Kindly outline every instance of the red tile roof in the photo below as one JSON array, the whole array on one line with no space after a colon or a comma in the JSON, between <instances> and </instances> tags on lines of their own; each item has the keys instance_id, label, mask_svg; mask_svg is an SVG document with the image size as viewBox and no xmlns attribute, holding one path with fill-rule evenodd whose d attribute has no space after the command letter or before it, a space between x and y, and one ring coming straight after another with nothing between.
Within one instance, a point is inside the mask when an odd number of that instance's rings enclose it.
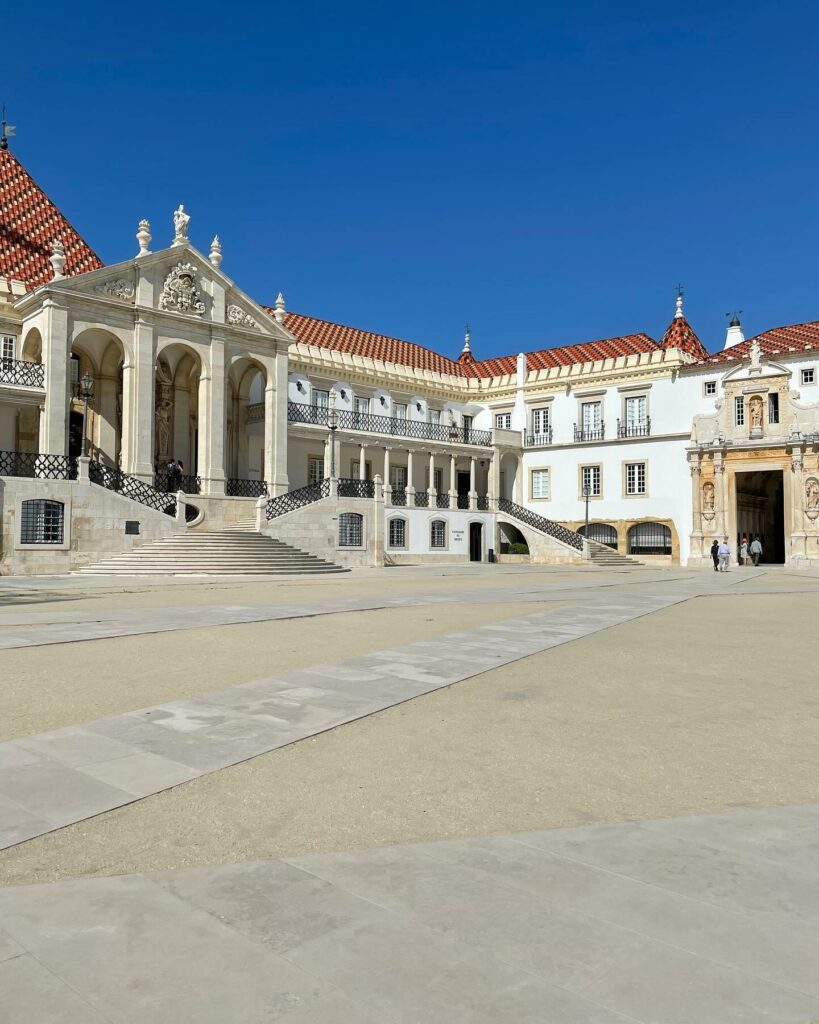
<instances>
[{"instance_id":1,"label":"red tile roof","mask_svg":"<svg viewBox=\"0 0 819 1024\"><path fill-rule=\"evenodd\" d=\"M561 347L537 350L526 353L527 369L531 371L566 365L589 362L641 353L656 351L658 347L656 342L643 332L624 336ZM515 373L517 360L516 356L506 356L472 363L462 368L466 376L480 377L495 376Z\"/></svg>"},{"instance_id":2,"label":"red tile roof","mask_svg":"<svg viewBox=\"0 0 819 1024\"><path fill-rule=\"evenodd\" d=\"M684 316L679 316L672 319L660 342L660 347L664 349L677 348L699 359L707 358L708 352Z\"/></svg>"},{"instance_id":3,"label":"red tile roof","mask_svg":"<svg viewBox=\"0 0 819 1024\"><path fill-rule=\"evenodd\" d=\"M762 354L775 357L790 353L819 349L819 321L773 328L728 349L702 359L701 363L712 364L726 363L747 357L751 343L755 340L759 343Z\"/></svg>"},{"instance_id":4,"label":"red tile roof","mask_svg":"<svg viewBox=\"0 0 819 1024\"><path fill-rule=\"evenodd\" d=\"M43 192L9 150L0 149L0 276L20 280L31 290L52 278L52 270L49 260L52 242L57 238L64 244L67 260L64 272L67 276L97 269L103 266L102 262Z\"/></svg>"}]
</instances>

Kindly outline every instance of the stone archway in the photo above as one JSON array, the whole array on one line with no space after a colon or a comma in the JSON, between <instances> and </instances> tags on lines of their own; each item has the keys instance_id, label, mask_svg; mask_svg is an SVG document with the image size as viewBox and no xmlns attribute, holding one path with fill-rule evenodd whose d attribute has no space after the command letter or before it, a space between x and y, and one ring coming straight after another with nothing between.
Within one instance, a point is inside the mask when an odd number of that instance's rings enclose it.
<instances>
[{"instance_id":1,"label":"stone archway","mask_svg":"<svg viewBox=\"0 0 819 1024\"><path fill-rule=\"evenodd\" d=\"M86 429L89 456L109 466L121 466L123 442L123 369L125 350L122 341L111 332L102 328L93 327L82 331L72 340L68 386L69 390L69 454L78 455L82 441L82 419L84 402L80 394L80 379L88 373L93 380L92 390L93 396L89 401Z\"/></svg>"},{"instance_id":2,"label":"stone archway","mask_svg":"<svg viewBox=\"0 0 819 1024\"><path fill-rule=\"evenodd\" d=\"M174 342L162 348L158 355L155 367L155 386L153 462L159 484L164 483L170 461L182 464L181 474L186 478L194 478L198 475L199 456L200 386L203 380L202 363L199 354L187 345ZM185 490L195 490L192 481L185 479Z\"/></svg>"},{"instance_id":3,"label":"stone archway","mask_svg":"<svg viewBox=\"0 0 819 1024\"><path fill-rule=\"evenodd\" d=\"M251 484L265 480L265 454L268 444L266 407L268 374L264 366L251 357L240 357L233 362L227 375L226 418L226 466L228 481L228 492L235 491L241 493L254 490Z\"/></svg>"}]
</instances>

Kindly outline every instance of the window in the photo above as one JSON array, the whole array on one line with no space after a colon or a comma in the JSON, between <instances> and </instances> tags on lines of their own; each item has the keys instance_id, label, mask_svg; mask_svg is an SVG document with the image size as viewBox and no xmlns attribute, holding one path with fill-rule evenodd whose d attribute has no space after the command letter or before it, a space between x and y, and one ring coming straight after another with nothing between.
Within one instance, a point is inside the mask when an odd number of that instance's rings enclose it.
<instances>
[{"instance_id":1,"label":"window","mask_svg":"<svg viewBox=\"0 0 819 1024\"><path fill-rule=\"evenodd\" d=\"M464 437L468 437L472 429L473 417L468 415L462 415L462 422Z\"/></svg>"},{"instance_id":2,"label":"window","mask_svg":"<svg viewBox=\"0 0 819 1024\"><path fill-rule=\"evenodd\" d=\"M342 513L339 517L339 547L361 547L363 531L362 529L363 519L362 515L357 513Z\"/></svg>"},{"instance_id":3,"label":"window","mask_svg":"<svg viewBox=\"0 0 819 1024\"><path fill-rule=\"evenodd\" d=\"M628 532L628 548L629 554L640 555L649 555L653 554L670 555L672 551L671 544L671 531L667 526L657 523L640 523L631 527Z\"/></svg>"},{"instance_id":4,"label":"window","mask_svg":"<svg viewBox=\"0 0 819 1024\"><path fill-rule=\"evenodd\" d=\"M11 335L0 335L0 359L5 362L14 360L16 349L16 337Z\"/></svg>"},{"instance_id":5,"label":"window","mask_svg":"<svg viewBox=\"0 0 819 1024\"><path fill-rule=\"evenodd\" d=\"M511 412L497 414L495 415L495 425L496 429L511 429Z\"/></svg>"},{"instance_id":6,"label":"window","mask_svg":"<svg viewBox=\"0 0 819 1024\"><path fill-rule=\"evenodd\" d=\"M64 535L64 505L60 502L49 500L31 499L22 502L21 517L21 528L20 543L25 544L62 544Z\"/></svg>"},{"instance_id":7,"label":"window","mask_svg":"<svg viewBox=\"0 0 819 1024\"><path fill-rule=\"evenodd\" d=\"M355 459L351 461L351 468L350 477L353 479L361 479L361 467L359 459ZM365 461L364 474L364 480L372 480L372 464L370 460Z\"/></svg>"},{"instance_id":8,"label":"window","mask_svg":"<svg viewBox=\"0 0 819 1024\"><path fill-rule=\"evenodd\" d=\"M441 410L429 409L428 412L429 419L429 423L433 425L440 425L441 419Z\"/></svg>"},{"instance_id":9,"label":"window","mask_svg":"<svg viewBox=\"0 0 819 1024\"><path fill-rule=\"evenodd\" d=\"M636 462L634 463L626 463L625 468L625 491L627 495L644 495L646 492L646 462Z\"/></svg>"},{"instance_id":10,"label":"window","mask_svg":"<svg viewBox=\"0 0 819 1024\"><path fill-rule=\"evenodd\" d=\"M587 530L585 525L579 527L578 533L592 541L605 545L615 550L618 548L618 542L616 529L611 524L595 523L590 523Z\"/></svg>"},{"instance_id":11,"label":"window","mask_svg":"<svg viewBox=\"0 0 819 1024\"><path fill-rule=\"evenodd\" d=\"M550 485L549 468L542 469L533 469L531 472L531 495L532 499L550 499Z\"/></svg>"},{"instance_id":12,"label":"window","mask_svg":"<svg viewBox=\"0 0 819 1024\"><path fill-rule=\"evenodd\" d=\"M370 400L366 398L356 397L354 399L354 412L358 415L364 416L369 414L370 410Z\"/></svg>"},{"instance_id":13,"label":"window","mask_svg":"<svg viewBox=\"0 0 819 1024\"><path fill-rule=\"evenodd\" d=\"M713 380L705 381L703 387L703 392L705 397L712 397L717 395L717 381Z\"/></svg>"},{"instance_id":14,"label":"window","mask_svg":"<svg viewBox=\"0 0 819 1024\"><path fill-rule=\"evenodd\" d=\"M550 418L550 408L546 407L532 409L532 432L535 437L548 435L551 427Z\"/></svg>"},{"instance_id":15,"label":"window","mask_svg":"<svg viewBox=\"0 0 819 1024\"><path fill-rule=\"evenodd\" d=\"M801 385L813 385L816 381L815 368L803 368L801 371Z\"/></svg>"},{"instance_id":16,"label":"window","mask_svg":"<svg viewBox=\"0 0 819 1024\"><path fill-rule=\"evenodd\" d=\"M600 431L602 420L602 403L598 401L582 403L581 408L582 427L584 434Z\"/></svg>"},{"instance_id":17,"label":"window","mask_svg":"<svg viewBox=\"0 0 819 1024\"><path fill-rule=\"evenodd\" d=\"M430 531L430 548L446 548L446 523L442 520L435 520L431 522Z\"/></svg>"},{"instance_id":18,"label":"window","mask_svg":"<svg viewBox=\"0 0 819 1024\"><path fill-rule=\"evenodd\" d=\"M429 474L429 469L427 466L425 477L427 484L427 488L433 486L437 493L442 493L443 477L443 469L436 467L434 470L434 475L433 477L434 483L430 485Z\"/></svg>"},{"instance_id":19,"label":"window","mask_svg":"<svg viewBox=\"0 0 819 1024\"><path fill-rule=\"evenodd\" d=\"M71 394L75 396L77 395L79 388L79 381L80 377L79 370L80 369L79 356L73 353L70 358L70 378Z\"/></svg>"},{"instance_id":20,"label":"window","mask_svg":"<svg viewBox=\"0 0 819 1024\"><path fill-rule=\"evenodd\" d=\"M589 488L589 497L597 497L602 495L602 487L601 468L599 465L581 466L581 495L586 488Z\"/></svg>"},{"instance_id":21,"label":"window","mask_svg":"<svg viewBox=\"0 0 819 1024\"><path fill-rule=\"evenodd\" d=\"M324 478L324 461L323 457L315 456L309 456L308 461L308 485L316 485L321 483Z\"/></svg>"},{"instance_id":22,"label":"window","mask_svg":"<svg viewBox=\"0 0 819 1024\"><path fill-rule=\"evenodd\" d=\"M389 522L389 547L394 548L406 548L406 520L399 518L392 518Z\"/></svg>"},{"instance_id":23,"label":"window","mask_svg":"<svg viewBox=\"0 0 819 1024\"><path fill-rule=\"evenodd\" d=\"M770 393L768 399L768 418L769 424L779 424L779 393Z\"/></svg>"},{"instance_id":24,"label":"window","mask_svg":"<svg viewBox=\"0 0 819 1024\"><path fill-rule=\"evenodd\" d=\"M405 490L407 486L407 467L395 465L390 467L390 484L393 490Z\"/></svg>"},{"instance_id":25,"label":"window","mask_svg":"<svg viewBox=\"0 0 819 1024\"><path fill-rule=\"evenodd\" d=\"M394 406L394 418L401 420L406 421L407 417L407 405L404 403L396 403Z\"/></svg>"},{"instance_id":26,"label":"window","mask_svg":"<svg viewBox=\"0 0 819 1024\"><path fill-rule=\"evenodd\" d=\"M734 400L735 412L735 426L743 426L745 422L745 409L744 398L740 396L736 396Z\"/></svg>"},{"instance_id":27,"label":"window","mask_svg":"<svg viewBox=\"0 0 819 1024\"><path fill-rule=\"evenodd\" d=\"M647 421L647 399L645 395L639 396L627 397L625 400L625 414L626 424L628 428L641 428L645 426Z\"/></svg>"},{"instance_id":28,"label":"window","mask_svg":"<svg viewBox=\"0 0 819 1024\"><path fill-rule=\"evenodd\" d=\"M311 401L313 407L318 408L325 409L329 408L329 391L312 388Z\"/></svg>"}]
</instances>

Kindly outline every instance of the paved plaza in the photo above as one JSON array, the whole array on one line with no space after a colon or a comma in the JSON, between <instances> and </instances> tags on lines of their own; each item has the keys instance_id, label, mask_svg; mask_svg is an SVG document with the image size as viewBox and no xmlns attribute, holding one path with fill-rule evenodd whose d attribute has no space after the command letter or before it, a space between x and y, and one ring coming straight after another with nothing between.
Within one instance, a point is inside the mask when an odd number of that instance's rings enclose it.
<instances>
[{"instance_id":1,"label":"paved plaza","mask_svg":"<svg viewBox=\"0 0 819 1024\"><path fill-rule=\"evenodd\" d=\"M5 1021L56 1024L240 1021L487 1024L497 1022L716 1024L735 1021L810 1024L819 1019L817 694L812 636L819 605L819 573L737 567L727 574L675 568L618 571L520 566L407 567L312 580L0 578L0 977Z\"/></svg>"}]
</instances>

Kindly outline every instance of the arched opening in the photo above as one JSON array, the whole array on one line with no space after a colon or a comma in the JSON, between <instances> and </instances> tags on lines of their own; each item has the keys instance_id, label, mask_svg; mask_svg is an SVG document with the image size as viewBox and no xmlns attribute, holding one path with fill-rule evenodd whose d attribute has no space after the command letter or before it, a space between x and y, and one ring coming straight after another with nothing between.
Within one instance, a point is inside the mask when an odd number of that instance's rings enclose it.
<instances>
[{"instance_id":1,"label":"arched opening","mask_svg":"<svg viewBox=\"0 0 819 1024\"><path fill-rule=\"evenodd\" d=\"M672 555L672 544L671 531L669 527L659 523L637 523L629 528L627 537L629 554L636 555Z\"/></svg>"},{"instance_id":2,"label":"arched opening","mask_svg":"<svg viewBox=\"0 0 819 1024\"><path fill-rule=\"evenodd\" d=\"M227 474L226 493L241 496L257 496L265 492L265 452L268 441L265 432L265 409L267 376L263 366L250 358L242 358L233 363L228 374L226 412L226 468Z\"/></svg>"},{"instance_id":3,"label":"arched opening","mask_svg":"<svg viewBox=\"0 0 819 1024\"><path fill-rule=\"evenodd\" d=\"M42 338L38 328L33 328L27 332L24 339L20 355L21 360L28 362L42 363Z\"/></svg>"},{"instance_id":4,"label":"arched opening","mask_svg":"<svg viewBox=\"0 0 819 1024\"><path fill-rule=\"evenodd\" d=\"M153 458L157 486L161 489L180 489L190 493L198 493L199 392L202 373L200 358L194 350L180 343L173 343L162 349L157 360L155 374L155 404Z\"/></svg>"},{"instance_id":5,"label":"arched opening","mask_svg":"<svg viewBox=\"0 0 819 1024\"><path fill-rule=\"evenodd\" d=\"M110 467L120 466L122 462L123 420L123 375L124 349L121 341L108 331L97 328L89 328L78 335L72 342L69 369L69 456L79 455L82 447L82 429L84 402L81 393L80 380L88 373L93 381L86 425L87 449L90 457Z\"/></svg>"},{"instance_id":6,"label":"arched opening","mask_svg":"<svg viewBox=\"0 0 819 1024\"><path fill-rule=\"evenodd\" d=\"M617 531L613 525L602 523L590 523L587 529L585 524L578 529L578 533L582 536L586 537L590 540L609 547L616 550L618 545Z\"/></svg>"},{"instance_id":7,"label":"arched opening","mask_svg":"<svg viewBox=\"0 0 819 1024\"><path fill-rule=\"evenodd\" d=\"M15 409L6 407L6 430L0 425L0 448L17 452L32 453L39 451L40 416L39 402L21 404ZM20 383L42 388L45 384L42 365L42 339L38 329L32 328L26 334L20 349L15 357L25 363L38 365L25 367L19 366L12 371Z\"/></svg>"},{"instance_id":8,"label":"arched opening","mask_svg":"<svg viewBox=\"0 0 819 1024\"><path fill-rule=\"evenodd\" d=\"M471 522L469 525L469 555L470 561L479 562L483 560L483 524L480 522Z\"/></svg>"},{"instance_id":9,"label":"arched opening","mask_svg":"<svg viewBox=\"0 0 819 1024\"><path fill-rule=\"evenodd\" d=\"M530 554L529 550L528 543L524 535L517 527L510 523L504 522L499 522L498 526L499 542L499 554Z\"/></svg>"}]
</instances>

